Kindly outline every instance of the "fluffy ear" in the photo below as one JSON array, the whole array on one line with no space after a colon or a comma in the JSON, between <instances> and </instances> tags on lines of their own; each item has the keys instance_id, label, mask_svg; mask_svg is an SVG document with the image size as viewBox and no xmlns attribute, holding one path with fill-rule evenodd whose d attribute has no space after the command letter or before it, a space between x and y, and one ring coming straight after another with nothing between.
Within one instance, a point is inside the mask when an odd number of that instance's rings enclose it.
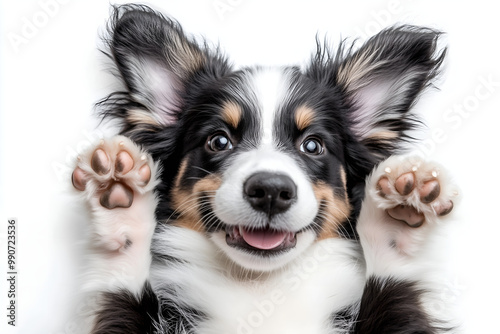
<instances>
[{"instance_id":1,"label":"fluffy ear","mask_svg":"<svg viewBox=\"0 0 500 334\"><path fill-rule=\"evenodd\" d=\"M350 106L349 118L351 125L351 129L357 139L378 159L387 157L397 149L402 140L408 139L407 131L415 127L419 123L410 111L423 90L428 87L436 76L446 53L446 49L438 50L437 43L440 33L430 29L405 25L384 30L370 39L355 52L349 50L336 60L336 83L344 93Z\"/></svg>"},{"instance_id":2,"label":"fluffy ear","mask_svg":"<svg viewBox=\"0 0 500 334\"><path fill-rule=\"evenodd\" d=\"M130 135L143 130L152 130L173 124L176 120L185 103L184 97L190 81L194 74L206 67L210 57L207 50L203 48L187 37L177 22L164 16L145 6L135 5L113 6L113 13L108 26L109 37L106 41L109 48L107 52L116 64L118 72L126 87L127 92L115 92L99 103L105 110L105 116L120 118L124 125L123 133Z\"/></svg>"}]
</instances>

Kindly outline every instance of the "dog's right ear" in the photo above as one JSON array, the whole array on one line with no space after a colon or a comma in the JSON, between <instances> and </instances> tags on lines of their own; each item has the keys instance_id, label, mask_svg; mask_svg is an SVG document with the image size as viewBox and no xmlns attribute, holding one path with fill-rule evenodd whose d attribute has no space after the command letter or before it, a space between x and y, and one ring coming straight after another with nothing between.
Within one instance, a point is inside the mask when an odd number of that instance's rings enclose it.
<instances>
[{"instance_id":1,"label":"dog's right ear","mask_svg":"<svg viewBox=\"0 0 500 334\"><path fill-rule=\"evenodd\" d=\"M127 92L115 92L99 103L104 109L104 115L121 119L123 126L123 133L127 135L133 135L139 131L152 131L166 127L175 123L185 103L184 97L190 81L198 73L214 62L206 49L199 46L196 42L185 35L181 27L177 22L162 15L148 7L137 5L124 5L114 7L108 27L110 37L105 41L110 49L106 52L113 59L126 87ZM214 71L204 71L215 75L228 68L224 60L218 59L219 63Z\"/></svg>"}]
</instances>

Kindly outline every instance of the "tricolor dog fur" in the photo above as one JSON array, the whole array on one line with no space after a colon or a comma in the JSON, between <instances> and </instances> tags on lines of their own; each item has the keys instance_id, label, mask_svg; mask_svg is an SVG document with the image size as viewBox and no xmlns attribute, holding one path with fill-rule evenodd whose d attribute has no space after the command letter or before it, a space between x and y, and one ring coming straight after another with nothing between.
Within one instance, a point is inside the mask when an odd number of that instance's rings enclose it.
<instances>
[{"instance_id":1,"label":"tricolor dog fur","mask_svg":"<svg viewBox=\"0 0 500 334\"><path fill-rule=\"evenodd\" d=\"M450 217L457 191L440 166L420 158L397 155L421 121L412 109L422 92L434 82L447 50L438 46L439 32L428 28L404 25L387 28L359 46L345 41L334 51L320 44L306 67L262 67L234 68L220 50L186 35L176 21L142 5L114 6L105 41L125 88L99 102L104 117L120 121L121 135L101 141L79 157L71 181L91 210L85 290L96 295L95 312L89 317L89 333L191 333L236 334L403 333L440 333L452 327L425 307L432 289L426 280L423 260L428 241Z\"/></svg>"}]
</instances>

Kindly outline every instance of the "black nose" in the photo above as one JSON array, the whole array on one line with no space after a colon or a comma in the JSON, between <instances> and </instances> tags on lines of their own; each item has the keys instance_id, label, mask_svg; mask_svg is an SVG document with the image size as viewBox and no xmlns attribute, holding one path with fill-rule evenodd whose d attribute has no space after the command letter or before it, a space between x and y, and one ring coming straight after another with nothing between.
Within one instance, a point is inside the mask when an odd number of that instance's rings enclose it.
<instances>
[{"instance_id":1,"label":"black nose","mask_svg":"<svg viewBox=\"0 0 500 334\"><path fill-rule=\"evenodd\" d=\"M260 172L254 174L248 178L244 185L244 195L247 200L255 210L261 211L271 216L288 210L295 201L297 197L297 187L291 178L285 175L267 172Z\"/></svg>"}]
</instances>

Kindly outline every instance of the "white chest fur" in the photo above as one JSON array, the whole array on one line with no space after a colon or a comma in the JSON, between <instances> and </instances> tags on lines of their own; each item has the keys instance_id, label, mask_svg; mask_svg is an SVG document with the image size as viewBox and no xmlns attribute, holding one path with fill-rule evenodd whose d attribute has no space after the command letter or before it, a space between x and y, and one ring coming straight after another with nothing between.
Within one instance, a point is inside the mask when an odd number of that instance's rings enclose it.
<instances>
[{"instance_id":1,"label":"white chest fur","mask_svg":"<svg viewBox=\"0 0 500 334\"><path fill-rule=\"evenodd\" d=\"M218 252L212 242L196 232L181 228L167 227L163 233L156 235L153 247L154 251L184 260L178 263L152 266L151 281L154 290L158 292L167 286L170 288L175 287L176 303L202 311L209 319L198 324L196 333L239 334L267 334L271 333L292 334L304 334L337 333L331 324L331 317L333 313L357 302L361 296L364 283L364 264L358 262L359 252L355 245L348 240L329 239L316 243L298 259L278 272L256 274L244 273Z\"/></svg>"}]
</instances>

